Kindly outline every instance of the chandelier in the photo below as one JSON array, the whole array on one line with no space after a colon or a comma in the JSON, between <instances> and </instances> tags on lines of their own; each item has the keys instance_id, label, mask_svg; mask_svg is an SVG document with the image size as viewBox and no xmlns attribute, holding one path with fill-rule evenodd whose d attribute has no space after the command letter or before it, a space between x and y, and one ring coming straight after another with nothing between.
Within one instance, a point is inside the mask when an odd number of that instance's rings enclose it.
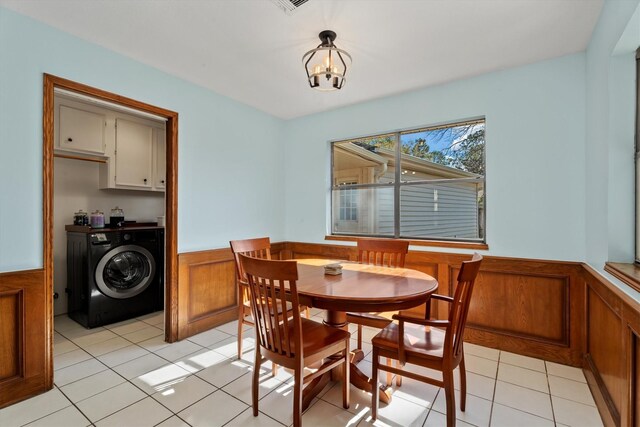
<instances>
[{"instance_id":1,"label":"chandelier","mask_svg":"<svg viewBox=\"0 0 640 427\"><path fill-rule=\"evenodd\" d=\"M350 55L344 50L337 48L333 42L336 38L336 34L334 31L326 30L318 34L321 41L320 45L304 54L302 59L308 79L310 87L322 91L331 91L341 89L346 81L347 66L351 66L352 59Z\"/></svg>"}]
</instances>

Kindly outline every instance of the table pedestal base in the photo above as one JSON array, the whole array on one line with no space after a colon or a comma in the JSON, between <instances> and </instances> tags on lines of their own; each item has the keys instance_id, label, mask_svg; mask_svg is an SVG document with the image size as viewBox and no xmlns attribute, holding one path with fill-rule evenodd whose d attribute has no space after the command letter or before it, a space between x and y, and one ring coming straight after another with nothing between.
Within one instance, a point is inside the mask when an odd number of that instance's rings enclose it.
<instances>
[{"instance_id":1,"label":"table pedestal base","mask_svg":"<svg viewBox=\"0 0 640 427\"><path fill-rule=\"evenodd\" d=\"M303 398L302 407L303 411L307 409L311 402L317 395L327 385L330 380L339 381L343 378L342 371L342 365L310 382L303 390ZM364 391L371 393L373 389L373 385L371 379L367 376L355 365L360 361L364 359L364 352L360 349L354 349L352 353L350 364L350 381L352 385ZM349 330L345 312L327 310L327 318L323 323L329 326L345 330ZM391 400L391 396L390 389L386 386L380 386L379 398L381 402L388 404Z\"/></svg>"}]
</instances>

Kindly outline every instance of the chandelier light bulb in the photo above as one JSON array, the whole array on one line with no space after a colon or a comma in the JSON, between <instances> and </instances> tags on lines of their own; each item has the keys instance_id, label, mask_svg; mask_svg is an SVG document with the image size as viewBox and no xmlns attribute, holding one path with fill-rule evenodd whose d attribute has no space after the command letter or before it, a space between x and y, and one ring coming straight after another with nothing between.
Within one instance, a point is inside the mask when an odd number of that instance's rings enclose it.
<instances>
[{"instance_id":1,"label":"chandelier light bulb","mask_svg":"<svg viewBox=\"0 0 640 427\"><path fill-rule=\"evenodd\" d=\"M324 64L324 68L328 70L331 68L331 61L329 56L328 55L324 58L323 62Z\"/></svg>"}]
</instances>

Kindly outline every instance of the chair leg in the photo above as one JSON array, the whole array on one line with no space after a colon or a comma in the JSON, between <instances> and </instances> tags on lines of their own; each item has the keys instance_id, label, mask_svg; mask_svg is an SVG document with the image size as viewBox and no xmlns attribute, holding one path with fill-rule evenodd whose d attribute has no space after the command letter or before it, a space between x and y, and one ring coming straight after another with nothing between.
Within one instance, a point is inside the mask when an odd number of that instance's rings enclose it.
<instances>
[{"instance_id":1,"label":"chair leg","mask_svg":"<svg viewBox=\"0 0 640 427\"><path fill-rule=\"evenodd\" d=\"M359 324L358 323L357 338L357 348L361 350L362 348L362 342L363 326Z\"/></svg>"},{"instance_id":2,"label":"chair leg","mask_svg":"<svg viewBox=\"0 0 640 427\"><path fill-rule=\"evenodd\" d=\"M303 367L298 367L294 372L294 390L293 399L294 403L293 414L293 427L301 427L302 423L302 399L303 377Z\"/></svg>"},{"instance_id":3,"label":"chair leg","mask_svg":"<svg viewBox=\"0 0 640 427\"><path fill-rule=\"evenodd\" d=\"M345 357L344 367L343 388L343 408L348 409L350 405L350 361L349 340L346 340L346 345L344 357Z\"/></svg>"},{"instance_id":4,"label":"chair leg","mask_svg":"<svg viewBox=\"0 0 640 427\"><path fill-rule=\"evenodd\" d=\"M400 387L402 384L402 376L398 374L396 374L396 383L397 387ZM396 366L399 370L401 368L400 361L397 360L396 362Z\"/></svg>"},{"instance_id":5,"label":"chair leg","mask_svg":"<svg viewBox=\"0 0 640 427\"><path fill-rule=\"evenodd\" d=\"M393 374L389 371L387 371L386 374L386 384L387 386L391 386L392 384L392 376ZM387 366L391 367L392 365L392 359L388 358L387 357L386 362Z\"/></svg>"},{"instance_id":6,"label":"chair leg","mask_svg":"<svg viewBox=\"0 0 640 427\"><path fill-rule=\"evenodd\" d=\"M372 388L372 403L371 401L372 420L376 421L377 417L377 413L379 397L378 373L379 361L378 350L374 345L373 352L373 357L372 376L371 380Z\"/></svg>"},{"instance_id":7,"label":"chair leg","mask_svg":"<svg viewBox=\"0 0 640 427\"><path fill-rule=\"evenodd\" d=\"M244 316L243 307L239 307L238 325L237 334L237 348L238 354L237 352L238 359L241 359L242 355L242 340L243 324Z\"/></svg>"},{"instance_id":8,"label":"chair leg","mask_svg":"<svg viewBox=\"0 0 640 427\"><path fill-rule=\"evenodd\" d=\"M456 423L455 393L453 377L453 371L449 371L447 372L443 372L444 388L446 400L446 411L447 427L454 427Z\"/></svg>"},{"instance_id":9,"label":"chair leg","mask_svg":"<svg viewBox=\"0 0 640 427\"><path fill-rule=\"evenodd\" d=\"M466 401L466 373L464 355L463 353L459 366L460 380L460 405L461 411L465 411Z\"/></svg>"},{"instance_id":10,"label":"chair leg","mask_svg":"<svg viewBox=\"0 0 640 427\"><path fill-rule=\"evenodd\" d=\"M252 379L252 401L253 413L254 417L258 416L259 408L258 410L259 392L259 384L260 370L262 359L259 348L255 348L255 358L253 374Z\"/></svg>"},{"instance_id":11,"label":"chair leg","mask_svg":"<svg viewBox=\"0 0 640 427\"><path fill-rule=\"evenodd\" d=\"M310 310L308 306L305 309L305 315L307 319L308 319L312 318L310 316Z\"/></svg>"},{"instance_id":12,"label":"chair leg","mask_svg":"<svg viewBox=\"0 0 640 427\"><path fill-rule=\"evenodd\" d=\"M278 370L278 365L276 365L276 364L272 362L272 376L276 377Z\"/></svg>"}]
</instances>

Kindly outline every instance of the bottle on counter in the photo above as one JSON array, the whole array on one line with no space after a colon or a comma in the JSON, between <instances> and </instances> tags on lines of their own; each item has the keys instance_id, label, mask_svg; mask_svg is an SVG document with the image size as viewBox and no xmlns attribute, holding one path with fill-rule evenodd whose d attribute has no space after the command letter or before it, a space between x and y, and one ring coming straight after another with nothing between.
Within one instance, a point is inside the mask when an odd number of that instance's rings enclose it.
<instances>
[{"instance_id":1,"label":"bottle on counter","mask_svg":"<svg viewBox=\"0 0 640 427\"><path fill-rule=\"evenodd\" d=\"M104 213L98 210L95 211L90 214L90 224L92 228L104 228L105 224Z\"/></svg>"},{"instance_id":2,"label":"bottle on counter","mask_svg":"<svg viewBox=\"0 0 640 427\"><path fill-rule=\"evenodd\" d=\"M86 212L82 210L77 211L79 212L74 213L74 217L73 222L74 225L84 226L89 225L89 218L87 212Z\"/></svg>"},{"instance_id":3,"label":"bottle on counter","mask_svg":"<svg viewBox=\"0 0 640 427\"><path fill-rule=\"evenodd\" d=\"M124 211L120 208L117 205L115 208L111 209L110 216L110 227L120 227L124 226L125 222Z\"/></svg>"}]
</instances>

